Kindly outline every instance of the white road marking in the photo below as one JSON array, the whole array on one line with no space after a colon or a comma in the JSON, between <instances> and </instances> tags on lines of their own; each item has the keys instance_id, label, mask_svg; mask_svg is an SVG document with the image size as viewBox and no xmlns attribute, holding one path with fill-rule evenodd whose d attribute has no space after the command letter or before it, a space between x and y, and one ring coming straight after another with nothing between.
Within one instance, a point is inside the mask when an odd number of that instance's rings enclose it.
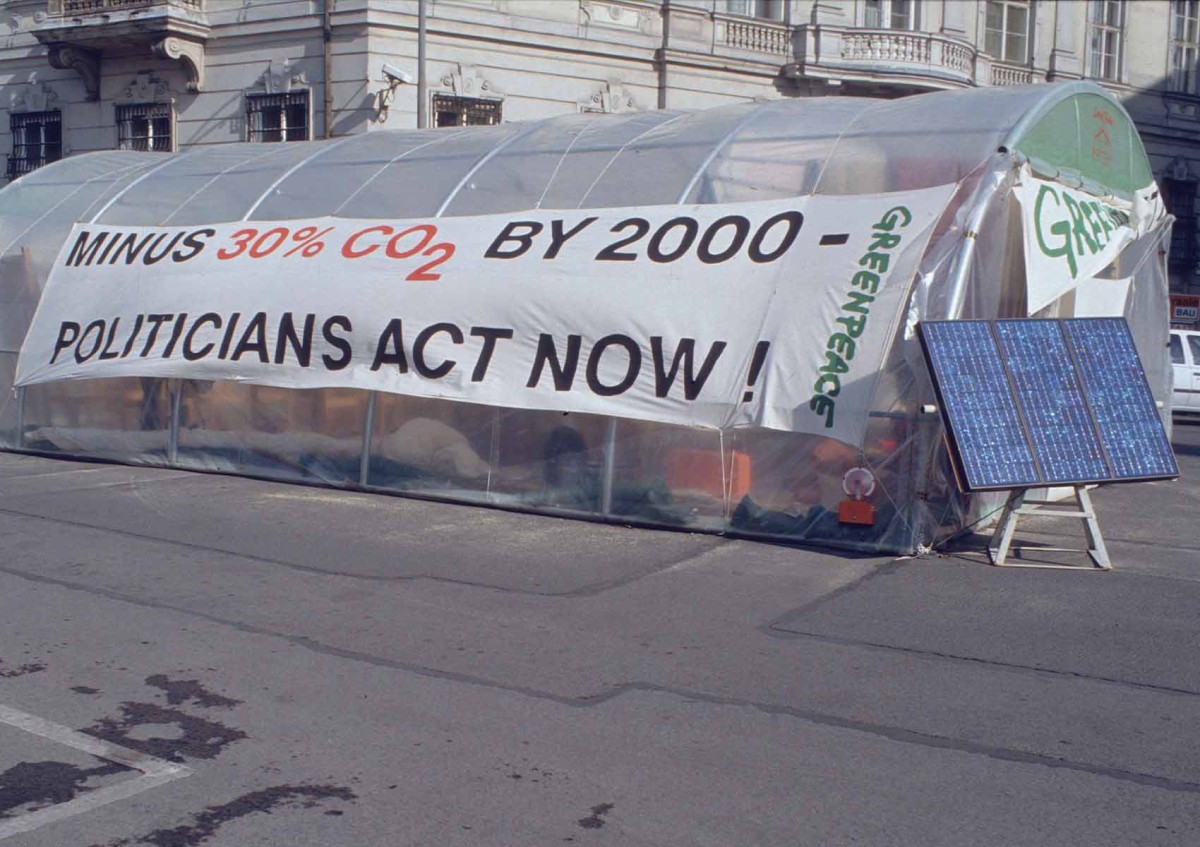
<instances>
[{"instance_id":1,"label":"white road marking","mask_svg":"<svg viewBox=\"0 0 1200 847\"><path fill-rule=\"evenodd\" d=\"M73 800L0 822L0 840L122 800L171 781L191 775L192 770L187 767L133 751L9 707L0 705L0 724L5 724L105 760L139 771L143 775L113 785L87 792Z\"/></svg>"}]
</instances>

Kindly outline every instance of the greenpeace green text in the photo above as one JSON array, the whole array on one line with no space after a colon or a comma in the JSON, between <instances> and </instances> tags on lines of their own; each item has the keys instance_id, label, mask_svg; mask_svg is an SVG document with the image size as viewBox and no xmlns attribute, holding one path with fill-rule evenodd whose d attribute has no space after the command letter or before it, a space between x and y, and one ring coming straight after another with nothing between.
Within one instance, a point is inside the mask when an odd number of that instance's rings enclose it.
<instances>
[{"instance_id":1,"label":"greenpeace green text","mask_svg":"<svg viewBox=\"0 0 1200 847\"><path fill-rule=\"evenodd\" d=\"M1048 259L1062 257L1066 262L1073 280L1078 274L1078 257L1096 255L1106 247L1118 228L1129 224L1129 215L1092 199L1084 198L1077 199L1065 190L1060 191L1044 183L1040 188L1034 206L1034 227L1038 248Z\"/></svg>"},{"instance_id":2,"label":"greenpeace green text","mask_svg":"<svg viewBox=\"0 0 1200 847\"><path fill-rule=\"evenodd\" d=\"M841 376L848 373L857 348L857 341L867 329L870 313L870 304L876 299L882 275L887 273L891 259L890 252L900 245L903 236L893 231L906 227L912 220L912 213L903 205L888 210L872 228L873 239L858 264L868 270L857 271L851 279L846 301L841 307L841 316L834 321L842 327L829 336L825 346L825 364L820 367L809 406L818 416L824 416L824 428L833 428L837 398L842 388Z\"/></svg>"}]
</instances>

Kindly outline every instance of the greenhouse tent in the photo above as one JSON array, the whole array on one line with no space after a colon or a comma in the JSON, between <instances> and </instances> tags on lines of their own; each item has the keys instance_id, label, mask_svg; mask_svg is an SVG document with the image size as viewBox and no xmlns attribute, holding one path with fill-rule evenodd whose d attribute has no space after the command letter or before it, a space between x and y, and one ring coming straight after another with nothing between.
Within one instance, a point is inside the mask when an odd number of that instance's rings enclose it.
<instances>
[{"instance_id":1,"label":"greenhouse tent","mask_svg":"<svg viewBox=\"0 0 1200 847\"><path fill-rule=\"evenodd\" d=\"M1164 245L1169 228L1140 139L1120 104L1097 85L1073 83L938 93L893 100L818 98L742 104L705 111L562 116L536 122L433 130L383 130L317 142L198 147L175 155L117 151L76 156L38 170L0 191L0 384L0 444L4 449L240 474L642 524L790 539L856 549L913 552L961 528L987 510L955 487L914 328L921 319L1125 315L1157 398L1169 403Z\"/></svg>"}]
</instances>

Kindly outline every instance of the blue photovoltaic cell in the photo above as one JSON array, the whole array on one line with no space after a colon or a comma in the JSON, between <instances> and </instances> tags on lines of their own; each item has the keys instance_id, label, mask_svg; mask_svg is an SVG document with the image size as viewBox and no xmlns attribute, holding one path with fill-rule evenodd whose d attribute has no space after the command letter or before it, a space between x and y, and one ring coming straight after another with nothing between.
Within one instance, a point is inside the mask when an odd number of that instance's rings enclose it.
<instances>
[{"instance_id":1,"label":"blue photovoltaic cell","mask_svg":"<svg viewBox=\"0 0 1200 847\"><path fill-rule=\"evenodd\" d=\"M1103 450L1059 323L1051 320L996 321L995 327L1003 357L1040 466L1042 481L1049 483L1084 482L1104 480L1110 477Z\"/></svg>"},{"instance_id":2,"label":"blue photovoltaic cell","mask_svg":"<svg viewBox=\"0 0 1200 847\"><path fill-rule=\"evenodd\" d=\"M1036 484L1039 478L989 323L985 321L956 321L920 324L926 350L936 377L949 430L968 489L1021 487Z\"/></svg>"},{"instance_id":3,"label":"blue photovoltaic cell","mask_svg":"<svg viewBox=\"0 0 1200 847\"><path fill-rule=\"evenodd\" d=\"M1178 476L1178 469L1127 325L1121 317L1062 320L1063 331L1072 352L1115 479L1140 479Z\"/></svg>"},{"instance_id":4,"label":"blue photovoltaic cell","mask_svg":"<svg viewBox=\"0 0 1200 847\"><path fill-rule=\"evenodd\" d=\"M943 408L948 432L967 491L1122 480L1164 479L1178 476L1178 469L1124 318L1089 319L922 322L919 330Z\"/></svg>"}]
</instances>

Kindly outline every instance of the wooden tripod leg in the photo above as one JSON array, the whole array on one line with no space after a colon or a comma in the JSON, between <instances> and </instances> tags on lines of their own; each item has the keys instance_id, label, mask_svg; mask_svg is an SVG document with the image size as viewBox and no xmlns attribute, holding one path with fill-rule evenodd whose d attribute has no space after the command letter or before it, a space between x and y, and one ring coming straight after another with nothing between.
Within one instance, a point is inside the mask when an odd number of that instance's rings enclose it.
<instances>
[{"instance_id":1,"label":"wooden tripod leg","mask_svg":"<svg viewBox=\"0 0 1200 847\"><path fill-rule=\"evenodd\" d=\"M1088 554L1099 569L1110 570L1111 564L1090 497L1085 486L1077 486L1075 490L1076 498L1081 510L1088 544Z\"/></svg>"},{"instance_id":2,"label":"wooden tripod leg","mask_svg":"<svg viewBox=\"0 0 1200 847\"><path fill-rule=\"evenodd\" d=\"M1016 529L1019 511L1024 502L1027 491L1023 489L1009 496L988 548L989 557L994 565L1003 566L1005 562Z\"/></svg>"}]
</instances>

